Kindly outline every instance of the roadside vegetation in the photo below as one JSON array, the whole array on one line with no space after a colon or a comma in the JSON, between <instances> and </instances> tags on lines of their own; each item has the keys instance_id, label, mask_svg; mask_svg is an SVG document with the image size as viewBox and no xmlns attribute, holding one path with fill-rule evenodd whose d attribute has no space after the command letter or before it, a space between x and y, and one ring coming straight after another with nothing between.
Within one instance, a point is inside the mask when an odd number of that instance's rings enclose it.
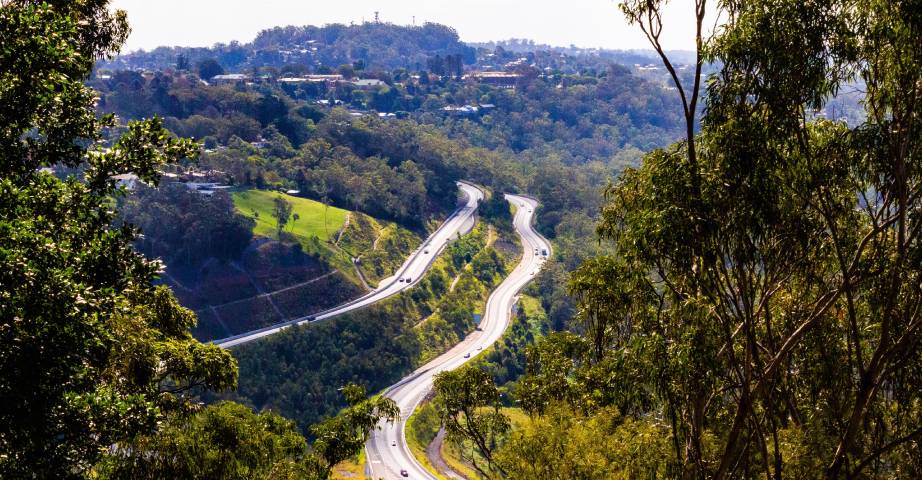
<instances>
[{"instance_id":1,"label":"roadside vegetation","mask_svg":"<svg viewBox=\"0 0 922 480\"><path fill-rule=\"evenodd\" d=\"M498 341L469 362L464 368L473 368L488 372L493 376L493 381L499 386L501 413L510 419L510 432L526 432L532 422L521 408L515 406L513 395L516 380L525 373L528 351L535 342L548 333L550 328L548 318L537 298L524 294L519 298L510 326ZM438 471L432 466L427 454L427 449L443 426L442 420L437 412L430 396L412 415L407 421L407 442L418 461L434 474L439 475ZM451 469L470 478L477 478L479 474L471 465L484 463L475 446L461 438L445 438L440 451L442 458Z\"/></svg>"},{"instance_id":2,"label":"roadside vegetation","mask_svg":"<svg viewBox=\"0 0 922 480\"><path fill-rule=\"evenodd\" d=\"M343 405L336 386L346 382L361 382L371 391L380 391L455 343L475 327L474 315L480 313L487 295L504 276L508 260L494 250L495 229L481 222L472 232L451 243L424 278L409 290L372 306L324 322L288 329L262 341L237 347L233 351L242 372L238 391L220 396L255 406L259 410L270 409L294 420L302 429L338 411Z\"/></svg>"}]
</instances>

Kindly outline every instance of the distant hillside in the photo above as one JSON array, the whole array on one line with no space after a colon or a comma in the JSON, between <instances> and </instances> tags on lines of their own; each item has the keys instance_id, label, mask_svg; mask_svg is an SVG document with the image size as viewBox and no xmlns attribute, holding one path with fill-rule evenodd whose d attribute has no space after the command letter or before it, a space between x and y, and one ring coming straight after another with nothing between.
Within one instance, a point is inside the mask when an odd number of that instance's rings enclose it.
<instances>
[{"instance_id":1,"label":"distant hillside","mask_svg":"<svg viewBox=\"0 0 922 480\"><path fill-rule=\"evenodd\" d=\"M183 305L197 312L199 322L192 334L204 341L230 336L264 326L318 312L359 296L395 271L410 252L421 243L419 236L393 223L381 221L361 213L328 206L316 201L266 190L236 188L230 195L223 190L205 196L180 183L169 183L158 189L142 187L120 201L125 220L141 228L145 234L136 247L147 255L161 259L165 266L160 279L172 288ZM292 204L291 216L280 235L272 209L277 196Z\"/></svg>"},{"instance_id":2,"label":"distant hillside","mask_svg":"<svg viewBox=\"0 0 922 480\"><path fill-rule=\"evenodd\" d=\"M358 25L331 24L322 27L312 26L297 26L277 27L260 32L253 42L245 44L237 42L216 45L210 48L160 47L150 51L139 51L119 56L115 60L99 62L98 68L119 69L124 68L158 70L175 67L180 54L193 66L206 59L215 59L225 70L234 71L257 67L297 64L312 67L361 63L368 68L385 69L403 68L416 69L426 65L426 60L437 55L461 55L467 64L475 61L475 50L462 42L452 27L431 23L420 26L401 26L384 23L365 23Z\"/></svg>"},{"instance_id":3,"label":"distant hillside","mask_svg":"<svg viewBox=\"0 0 922 480\"><path fill-rule=\"evenodd\" d=\"M473 47L493 51L500 48L506 51L522 54L533 52L552 52L575 57L586 56L599 57L623 65L631 65L638 64L643 65L652 64L659 65L660 59L657 53L651 49L634 49L628 50L593 48L584 48L572 45L568 46L557 46L537 43L533 40L512 38L507 40L484 42L473 42L467 43ZM695 60L695 52L688 50L668 50L667 54L672 61L679 64L693 64Z\"/></svg>"}]
</instances>

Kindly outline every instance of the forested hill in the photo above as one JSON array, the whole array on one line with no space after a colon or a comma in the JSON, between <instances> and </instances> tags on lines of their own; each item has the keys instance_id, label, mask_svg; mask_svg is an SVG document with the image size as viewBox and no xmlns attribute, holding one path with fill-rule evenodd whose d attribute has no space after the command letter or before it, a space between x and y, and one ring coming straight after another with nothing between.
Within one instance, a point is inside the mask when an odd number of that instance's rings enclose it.
<instances>
[{"instance_id":1,"label":"forested hill","mask_svg":"<svg viewBox=\"0 0 922 480\"><path fill-rule=\"evenodd\" d=\"M429 22L421 26L400 26L391 24L370 22L357 25L330 24L323 26L297 26L277 27L261 31L253 42L244 44L235 41L228 44L219 44L206 48L176 47L160 47L150 51L139 51L120 56L114 60L99 63L99 67L160 70L175 66L180 54L193 64L205 59L215 58L224 69L231 71L257 67L292 64L336 66L346 64L360 63L371 68L384 69L407 68L418 69L425 65L428 58L436 56L461 56L465 63L474 63L475 49L461 42L454 28Z\"/></svg>"}]
</instances>

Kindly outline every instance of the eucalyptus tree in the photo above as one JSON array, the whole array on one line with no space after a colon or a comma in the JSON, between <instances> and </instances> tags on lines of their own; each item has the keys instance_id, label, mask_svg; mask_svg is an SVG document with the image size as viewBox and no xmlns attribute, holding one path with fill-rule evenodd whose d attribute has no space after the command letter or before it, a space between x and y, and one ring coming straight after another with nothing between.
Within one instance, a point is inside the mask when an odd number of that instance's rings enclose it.
<instances>
[{"instance_id":1,"label":"eucalyptus tree","mask_svg":"<svg viewBox=\"0 0 922 480\"><path fill-rule=\"evenodd\" d=\"M829 478L901 477L922 475L922 300L920 246L922 195L922 113L922 9L917 1L771 0L717 2L716 8L724 22L709 38L703 28L707 0L695 0L698 59L691 87L681 81L659 42L663 1L631 1L622 6L629 19L643 28L675 81L689 125L687 138L679 144L647 154L641 167L628 171L607 192L599 234L617 245L621 263L645 276L655 296L622 298L612 293L638 291L626 277L587 266L574 276L573 284L583 300L581 309L600 319L599 313L619 313L610 337L596 335L613 356L648 356L655 368L629 371L638 388L656 392L657 402L646 412L672 425L676 475L693 478L825 476ZM867 118L859 126L823 117L825 102L845 88L863 88ZM700 131L693 132L692 106L697 99L702 61L716 62L720 70L708 80ZM612 303L602 309L599 298Z\"/></svg>"},{"instance_id":2,"label":"eucalyptus tree","mask_svg":"<svg viewBox=\"0 0 922 480\"><path fill-rule=\"evenodd\" d=\"M494 451L498 448L500 439L510 428L509 418L500 412L500 393L496 387L490 374L477 368L467 367L452 371L446 371L436 375L433 388L436 393L435 407L449 440L459 445L465 441L469 441L477 455L461 453L466 459L484 479L506 474L494 457ZM478 463L477 456L483 459L484 464Z\"/></svg>"}]
</instances>

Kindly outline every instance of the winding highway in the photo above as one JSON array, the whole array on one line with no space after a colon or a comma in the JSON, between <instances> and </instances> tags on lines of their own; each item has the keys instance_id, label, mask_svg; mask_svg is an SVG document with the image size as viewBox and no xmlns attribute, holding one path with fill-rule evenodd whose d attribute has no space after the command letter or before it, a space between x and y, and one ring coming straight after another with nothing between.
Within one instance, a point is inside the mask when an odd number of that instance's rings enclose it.
<instances>
[{"instance_id":1,"label":"winding highway","mask_svg":"<svg viewBox=\"0 0 922 480\"><path fill-rule=\"evenodd\" d=\"M506 199L518 208L513 222L521 241L524 252L522 260L512 272L494 291L488 299L479 330L472 333L452 349L421 367L412 374L385 391L384 395L394 400L400 408L401 416L399 421L393 424L382 423L380 430L373 431L366 445L366 469L372 479L437 479L415 459L406 442L406 421L433 386L433 377L440 372L457 368L478 355L502 336L510 322L512 307L520 290L536 275L544 260L543 250L550 252L550 244L533 229L532 222L537 201L524 197L506 194Z\"/></svg>"},{"instance_id":2,"label":"winding highway","mask_svg":"<svg viewBox=\"0 0 922 480\"><path fill-rule=\"evenodd\" d=\"M276 333L293 325L300 325L330 318L373 304L409 288L419 281L442 249L453 239L470 231L476 222L475 215L479 203L484 197L483 191L474 185L458 181L458 186L467 198L466 202L453 213L405 262L393 277L381 281L378 288L363 296L328 310L219 340L213 342L224 349L251 342Z\"/></svg>"}]
</instances>

